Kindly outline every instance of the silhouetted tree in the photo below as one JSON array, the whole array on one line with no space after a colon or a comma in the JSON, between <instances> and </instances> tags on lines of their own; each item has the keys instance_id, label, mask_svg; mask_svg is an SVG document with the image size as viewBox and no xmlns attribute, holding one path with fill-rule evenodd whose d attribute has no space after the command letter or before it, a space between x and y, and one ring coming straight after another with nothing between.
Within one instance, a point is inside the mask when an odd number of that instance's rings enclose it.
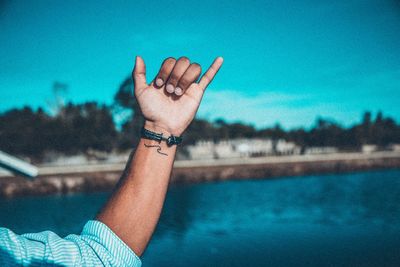
<instances>
[{"instance_id":1,"label":"silhouetted tree","mask_svg":"<svg viewBox=\"0 0 400 267\"><path fill-rule=\"evenodd\" d=\"M9 110L0 114L0 149L15 155L27 156L39 159L48 152L54 152L67 154L86 153L91 150L102 151L111 151L112 149L127 150L135 146L140 137L140 130L145 122L138 104L133 95L133 84L131 78L127 78L123 82L115 95L113 106L100 105L95 102L90 102L79 104L70 103L60 106L56 115L50 115L40 108L35 111L29 107ZM355 150L364 144L374 144L383 147L391 143L400 143L400 127L392 118L384 116L382 112L378 112L373 121L371 112L367 111L363 115L360 123L347 128L331 120L318 117L315 124L311 129L300 128L286 131L278 124L272 127L257 130L253 125L246 124L239 122L229 123L220 118L212 122L202 119L195 118L184 134L184 145L193 144L200 140L212 140L217 141L235 138L259 138L284 139L292 141L303 147L318 146L333 146L343 149ZM115 115L123 118L118 131L113 119Z\"/></svg>"},{"instance_id":2,"label":"silhouetted tree","mask_svg":"<svg viewBox=\"0 0 400 267\"><path fill-rule=\"evenodd\" d=\"M85 152L89 150L110 151L112 150L117 134L110 110L107 106L101 104L101 106L94 102L90 102L76 105L75 104L69 103L63 108L59 115L55 118L54 122L55 126L58 126L54 137L54 141L58 150L70 153Z\"/></svg>"},{"instance_id":3,"label":"silhouetted tree","mask_svg":"<svg viewBox=\"0 0 400 267\"><path fill-rule=\"evenodd\" d=\"M128 114L122 123L121 132L118 142L118 148L121 150L126 150L136 146L140 137L140 131L142 126L144 122L144 118L140 109L139 105L136 100L133 93L134 88L133 85L133 80L129 77L124 80L114 97L114 107L118 112L127 113Z\"/></svg>"},{"instance_id":4,"label":"silhouetted tree","mask_svg":"<svg viewBox=\"0 0 400 267\"><path fill-rule=\"evenodd\" d=\"M377 116L374 123L372 127L372 135L370 139L370 143L376 144L380 146L385 146L391 143L396 143L400 141L400 137L399 132L400 131L399 127L392 118L384 118L383 114L382 112L378 112Z\"/></svg>"},{"instance_id":5,"label":"silhouetted tree","mask_svg":"<svg viewBox=\"0 0 400 267\"><path fill-rule=\"evenodd\" d=\"M184 140L185 144L193 144L197 141L204 140L214 140L216 141L220 139L217 135L218 129L212 125L213 124L205 120L199 119L194 119L187 129L184 134Z\"/></svg>"},{"instance_id":6,"label":"silhouetted tree","mask_svg":"<svg viewBox=\"0 0 400 267\"><path fill-rule=\"evenodd\" d=\"M284 131L279 123L276 123L274 127L262 129L256 132L255 135L258 137L265 138L269 138L274 140L283 139L288 139L287 133Z\"/></svg>"},{"instance_id":7,"label":"silhouetted tree","mask_svg":"<svg viewBox=\"0 0 400 267\"><path fill-rule=\"evenodd\" d=\"M37 113L29 107L25 107L21 109L12 109L0 115L0 149L12 154L33 155L41 154L49 145L44 135L41 135L41 131L45 129L50 119L40 108Z\"/></svg>"},{"instance_id":8,"label":"silhouetted tree","mask_svg":"<svg viewBox=\"0 0 400 267\"><path fill-rule=\"evenodd\" d=\"M76 105L71 103L67 104L57 116L53 117L48 115L40 108L35 112L31 108L26 107L20 110L14 109L0 115L0 149L13 154L33 157L38 158L42 157L45 152L55 151L67 154L78 153L84 153L90 150L109 151L115 146L114 144L117 134L109 108L104 105L100 106L94 102Z\"/></svg>"}]
</instances>

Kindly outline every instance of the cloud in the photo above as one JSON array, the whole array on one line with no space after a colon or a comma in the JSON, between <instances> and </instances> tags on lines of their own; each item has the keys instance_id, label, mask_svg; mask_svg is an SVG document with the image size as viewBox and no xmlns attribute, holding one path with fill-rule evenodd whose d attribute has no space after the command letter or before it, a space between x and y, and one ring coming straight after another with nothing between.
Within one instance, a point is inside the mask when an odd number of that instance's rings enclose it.
<instances>
[{"instance_id":1,"label":"cloud","mask_svg":"<svg viewBox=\"0 0 400 267\"><path fill-rule=\"evenodd\" d=\"M221 117L229 122L239 121L252 124L258 128L269 127L279 123L285 128L309 127L313 125L317 117L322 117L331 119L348 126L353 124L359 121L364 110L355 109L344 103L333 102L328 98L322 100L319 94L302 94L275 92L265 90L261 93L251 95L233 90L223 90L211 89L207 91L199 110L198 117L210 120L214 120Z\"/></svg>"},{"instance_id":2,"label":"cloud","mask_svg":"<svg viewBox=\"0 0 400 267\"><path fill-rule=\"evenodd\" d=\"M211 89L207 91L202 104L199 110L199 117L206 118L212 120L219 118L223 118L229 121L240 121L253 124L258 127L271 126L278 122L282 123L285 127L293 127L309 125L313 122L318 113L315 107L321 104L313 100L313 95L301 94L290 94L278 92L273 92L265 90L261 93L250 95L233 90L223 90Z\"/></svg>"}]
</instances>

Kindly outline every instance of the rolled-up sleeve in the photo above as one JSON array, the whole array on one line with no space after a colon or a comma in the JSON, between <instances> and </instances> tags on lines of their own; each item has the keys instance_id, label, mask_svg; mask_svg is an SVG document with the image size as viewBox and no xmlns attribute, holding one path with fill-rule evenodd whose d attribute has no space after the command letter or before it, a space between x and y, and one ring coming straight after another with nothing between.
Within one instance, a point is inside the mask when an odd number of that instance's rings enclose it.
<instances>
[{"instance_id":1,"label":"rolled-up sleeve","mask_svg":"<svg viewBox=\"0 0 400 267\"><path fill-rule=\"evenodd\" d=\"M18 235L5 228L0 228L0 266L42 266L43 262L56 266L132 266L137 267L141 266L141 262L138 256L109 228L104 224L99 221L92 220L87 222L80 235L72 235L62 238L50 231L22 235Z\"/></svg>"}]
</instances>

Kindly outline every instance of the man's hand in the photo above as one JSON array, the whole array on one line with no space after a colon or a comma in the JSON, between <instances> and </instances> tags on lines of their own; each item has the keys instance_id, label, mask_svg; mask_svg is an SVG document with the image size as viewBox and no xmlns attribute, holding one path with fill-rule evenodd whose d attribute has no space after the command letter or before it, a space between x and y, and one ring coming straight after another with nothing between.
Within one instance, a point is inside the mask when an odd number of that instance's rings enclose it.
<instances>
[{"instance_id":1,"label":"man's hand","mask_svg":"<svg viewBox=\"0 0 400 267\"><path fill-rule=\"evenodd\" d=\"M135 95L144 116L146 120L145 125L147 129L174 135L180 136L192 121L196 113L205 90L220 68L223 62L222 57L218 57L203 76L197 84L196 82L201 74L201 68L199 64L190 62L188 58L182 57L177 60L173 58L167 58L163 63L155 79L148 85L146 81L146 69L144 61L141 57L136 57L135 67L132 74L134 81Z\"/></svg>"},{"instance_id":2,"label":"man's hand","mask_svg":"<svg viewBox=\"0 0 400 267\"><path fill-rule=\"evenodd\" d=\"M165 142L158 144L159 148L168 153L162 153L148 148L147 140L141 139L133 156L128 162L125 172L111 198L96 218L111 228L139 257L143 253L150 239L158 221L164 201L170 178L176 151L176 146L168 147ZM135 84L135 95L146 120L145 128L166 134L181 135L193 119L201 101L204 91L216 74L223 62L222 58L217 58L197 84L196 82L201 73L200 65L196 64L191 64L187 58L181 58L177 60L170 58L164 61L161 68L154 81L149 84L146 83L145 70L145 64L141 58L137 57L133 76Z\"/></svg>"}]
</instances>

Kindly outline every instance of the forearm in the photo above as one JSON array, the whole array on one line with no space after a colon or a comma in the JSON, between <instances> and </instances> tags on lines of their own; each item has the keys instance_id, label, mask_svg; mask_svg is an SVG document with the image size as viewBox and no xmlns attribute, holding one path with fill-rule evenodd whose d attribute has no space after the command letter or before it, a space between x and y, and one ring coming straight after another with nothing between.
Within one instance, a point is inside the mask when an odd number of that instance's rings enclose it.
<instances>
[{"instance_id":1,"label":"forearm","mask_svg":"<svg viewBox=\"0 0 400 267\"><path fill-rule=\"evenodd\" d=\"M176 151L176 145L168 147L165 141L160 142L141 139L134 155L128 164L125 173L116 190L97 218L111 229L138 255L142 254L153 233L161 213L167 189ZM169 58L164 61L154 83L147 84L145 63L142 58L136 56L136 61L133 76L136 97L146 122L145 128L158 133L162 133L166 136L180 136L194 118L205 90L221 66L223 61L221 57L217 58L203 76L197 84L196 82L201 73L201 66L196 63L191 64L188 58L182 57L177 60Z\"/></svg>"},{"instance_id":2,"label":"forearm","mask_svg":"<svg viewBox=\"0 0 400 267\"><path fill-rule=\"evenodd\" d=\"M122 177L118 187L97 218L109 227L138 255L142 254L157 224L163 205L167 189L176 151L176 146L168 147L165 142L159 143L151 140L141 139L134 155L128 163L125 175ZM162 153L157 152L158 147L153 147L153 145L160 146Z\"/></svg>"}]
</instances>

